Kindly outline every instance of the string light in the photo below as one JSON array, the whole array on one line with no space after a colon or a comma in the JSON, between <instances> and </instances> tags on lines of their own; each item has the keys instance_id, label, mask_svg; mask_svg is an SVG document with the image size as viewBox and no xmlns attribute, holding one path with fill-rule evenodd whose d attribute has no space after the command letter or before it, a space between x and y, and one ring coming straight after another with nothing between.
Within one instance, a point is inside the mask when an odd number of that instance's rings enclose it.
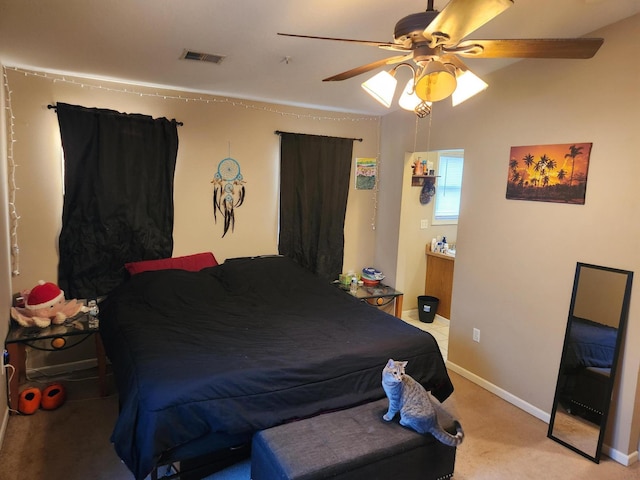
<instances>
[{"instance_id":1,"label":"string light","mask_svg":"<svg viewBox=\"0 0 640 480\"><path fill-rule=\"evenodd\" d=\"M379 122L381 117L375 116L346 116L342 117L297 113L285 111L274 107L257 105L257 104L242 100L228 97L214 97L204 98L201 96L195 96L172 95L164 93L150 92L142 92L122 87L106 86L99 83L95 84L85 83L79 79L38 71L28 70L18 67L4 67L4 70L9 69L16 72L21 73L25 76L29 76L47 79L55 83L59 82L77 86L81 88L87 88L100 90L108 92L132 94L141 97L148 97L161 98L167 100L178 100L186 103L191 102L227 104L231 106L294 117L298 119L306 119L328 121L372 121Z\"/></svg>"},{"instance_id":2,"label":"string light","mask_svg":"<svg viewBox=\"0 0 640 480\"><path fill-rule=\"evenodd\" d=\"M378 149L376 157L377 161L377 167L376 180L373 191L373 208L371 226L372 230L376 229L377 216L378 198L379 187L380 179L381 160L380 145L380 138L381 124L382 123L378 122L377 129L377 142Z\"/></svg>"},{"instance_id":3,"label":"string light","mask_svg":"<svg viewBox=\"0 0 640 480\"><path fill-rule=\"evenodd\" d=\"M7 157L8 165L9 200L8 204L9 208L10 224L10 238L11 272L14 277L20 275L19 264L18 223L20 219L16 207L16 192L18 189L16 182L15 175L17 166L14 157L14 143L16 142L15 131L15 118L12 107L12 92L9 87L8 79L6 70L3 66L3 81L5 92L5 105L9 126L9 136Z\"/></svg>"}]
</instances>

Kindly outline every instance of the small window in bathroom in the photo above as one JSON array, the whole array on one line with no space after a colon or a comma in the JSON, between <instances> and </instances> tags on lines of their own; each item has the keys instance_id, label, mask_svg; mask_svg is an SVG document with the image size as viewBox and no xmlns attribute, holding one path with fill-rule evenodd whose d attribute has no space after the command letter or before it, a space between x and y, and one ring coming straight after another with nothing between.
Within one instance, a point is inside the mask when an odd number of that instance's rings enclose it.
<instances>
[{"instance_id":1,"label":"small window in bathroom","mask_svg":"<svg viewBox=\"0 0 640 480\"><path fill-rule=\"evenodd\" d=\"M436 184L435 204L433 212L433 225L453 224L457 224L460 206L461 191L464 156L464 150L444 150L438 152L438 155L436 175L438 176Z\"/></svg>"}]
</instances>

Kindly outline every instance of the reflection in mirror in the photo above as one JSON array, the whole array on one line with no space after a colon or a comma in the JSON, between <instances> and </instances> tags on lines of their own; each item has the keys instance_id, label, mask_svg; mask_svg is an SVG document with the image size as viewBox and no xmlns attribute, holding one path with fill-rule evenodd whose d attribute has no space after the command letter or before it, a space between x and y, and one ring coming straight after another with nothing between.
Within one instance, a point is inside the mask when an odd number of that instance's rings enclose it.
<instances>
[{"instance_id":1,"label":"reflection in mirror","mask_svg":"<svg viewBox=\"0 0 640 480\"><path fill-rule=\"evenodd\" d=\"M595 462L599 462L621 344L628 312L633 272L586 264L577 263L565 339L548 433L549 437Z\"/></svg>"}]
</instances>

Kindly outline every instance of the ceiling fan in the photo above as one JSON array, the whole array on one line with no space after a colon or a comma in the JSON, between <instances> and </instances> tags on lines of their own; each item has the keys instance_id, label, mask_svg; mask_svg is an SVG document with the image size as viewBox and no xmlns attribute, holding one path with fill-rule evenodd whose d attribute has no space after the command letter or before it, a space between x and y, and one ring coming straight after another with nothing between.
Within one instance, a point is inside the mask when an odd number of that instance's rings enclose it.
<instances>
[{"instance_id":1,"label":"ceiling fan","mask_svg":"<svg viewBox=\"0 0 640 480\"><path fill-rule=\"evenodd\" d=\"M603 38L504 39L482 40L465 40L467 36L500 14L513 4L515 0L451 0L440 13L433 8L434 0L428 0L427 10L404 17L396 23L392 42L382 42L281 33L277 34L284 36L356 43L398 52L402 54L365 64L327 78L322 81L339 81L351 78L387 65L397 65L388 72L383 71L362 84L363 88L386 107L390 106L396 87L395 71L402 65L413 69L413 76L400 98L400 106L413 111L420 117L428 115L431 109L431 103L452 96L455 105L486 88L487 84L473 74L460 58L550 58L583 59L591 58L604 42ZM465 91L468 82L478 83L469 93Z\"/></svg>"}]
</instances>

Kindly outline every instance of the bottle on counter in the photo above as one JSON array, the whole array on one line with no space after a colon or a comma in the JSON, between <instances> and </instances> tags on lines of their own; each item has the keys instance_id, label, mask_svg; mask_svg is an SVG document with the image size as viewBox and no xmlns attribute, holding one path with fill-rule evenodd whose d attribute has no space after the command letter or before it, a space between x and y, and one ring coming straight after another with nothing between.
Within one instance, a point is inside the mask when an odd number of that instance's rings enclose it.
<instances>
[{"instance_id":1,"label":"bottle on counter","mask_svg":"<svg viewBox=\"0 0 640 480\"><path fill-rule=\"evenodd\" d=\"M415 164L414 171L414 175L423 175L423 166L421 161L419 157Z\"/></svg>"},{"instance_id":2,"label":"bottle on counter","mask_svg":"<svg viewBox=\"0 0 640 480\"><path fill-rule=\"evenodd\" d=\"M99 308L96 300L89 300L88 305L87 303L89 317L88 324L89 328L93 329L99 327L99 321L98 316L99 312Z\"/></svg>"},{"instance_id":3,"label":"bottle on counter","mask_svg":"<svg viewBox=\"0 0 640 480\"><path fill-rule=\"evenodd\" d=\"M99 308L96 300L89 300L87 305L88 309L88 313L92 316L97 316L99 313Z\"/></svg>"},{"instance_id":4,"label":"bottle on counter","mask_svg":"<svg viewBox=\"0 0 640 480\"><path fill-rule=\"evenodd\" d=\"M358 280L356 275L354 275L353 277L352 275L350 286L350 292L353 296L354 295L357 293L358 285Z\"/></svg>"}]
</instances>

